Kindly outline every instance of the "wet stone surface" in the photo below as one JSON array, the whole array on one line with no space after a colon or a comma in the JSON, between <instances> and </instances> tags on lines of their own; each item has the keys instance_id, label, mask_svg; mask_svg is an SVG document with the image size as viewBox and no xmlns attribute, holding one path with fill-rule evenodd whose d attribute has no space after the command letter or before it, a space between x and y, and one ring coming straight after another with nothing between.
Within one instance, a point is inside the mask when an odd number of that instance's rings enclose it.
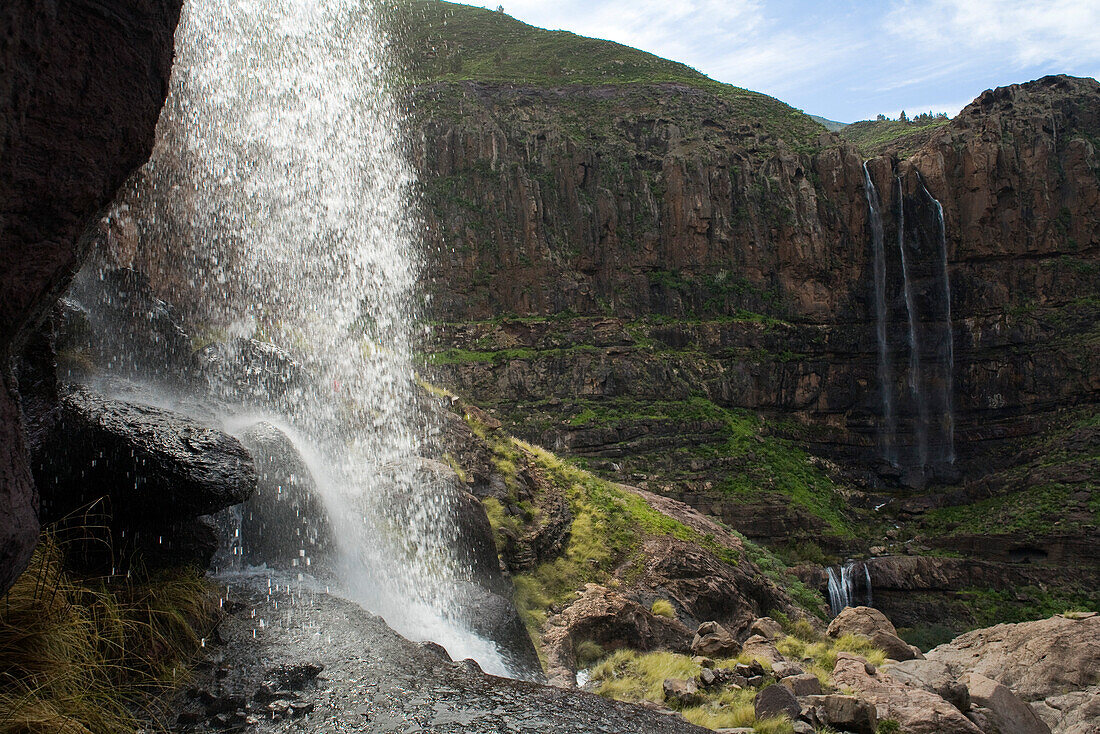
<instances>
[{"instance_id":1,"label":"wet stone surface","mask_svg":"<svg viewBox=\"0 0 1100 734\"><path fill-rule=\"evenodd\" d=\"M173 732L306 732L322 734L344 732L479 734L551 732L558 734L670 734L706 732L677 716L603 699L590 694L485 675L467 661L450 662L433 649L400 637L380 619L354 604L325 593L283 586L269 594L265 580L229 588L228 615L205 645L209 658L198 669L192 687L178 696Z\"/></svg>"}]
</instances>

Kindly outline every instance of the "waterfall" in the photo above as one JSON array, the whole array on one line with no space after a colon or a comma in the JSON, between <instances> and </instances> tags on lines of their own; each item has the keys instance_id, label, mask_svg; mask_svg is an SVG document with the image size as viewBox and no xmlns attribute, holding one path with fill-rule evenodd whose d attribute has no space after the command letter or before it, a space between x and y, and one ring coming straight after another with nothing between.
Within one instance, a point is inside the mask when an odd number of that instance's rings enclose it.
<instances>
[{"instance_id":1,"label":"waterfall","mask_svg":"<svg viewBox=\"0 0 1100 734\"><path fill-rule=\"evenodd\" d=\"M953 405L954 375L954 336L952 316L950 275L948 268L948 258L944 212L941 203L934 198L922 181L922 187L925 194L933 204L937 213L939 254L941 259L942 282L945 307L945 339L946 347L945 370L946 376L943 389L945 448L945 457L947 464L953 464L956 458L954 438L955 424Z\"/></svg>"},{"instance_id":2,"label":"waterfall","mask_svg":"<svg viewBox=\"0 0 1100 734\"><path fill-rule=\"evenodd\" d=\"M420 471L417 457L430 455L433 428L420 403L414 368L416 341L421 335L419 278L422 267L412 190L416 179L404 155L399 110L386 89L386 43L375 4L358 0L188 0L176 37L177 58L168 102L159 124L157 150L131 197L164 239L157 242L161 281L169 284L194 318L230 350L225 359L250 369L240 345L278 345L310 376L278 395L254 390L226 424L251 416L284 428L310 468L338 545L333 571L345 593L409 638L439 641L456 659L474 656L488 672L507 674L500 652L459 622L459 599L470 572L456 555L451 489ZM233 385L214 385L230 397Z\"/></svg>"},{"instance_id":3,"label":"waterfall","mask_svg":"<svg viewBox=\"0 0 1100 734\"><path fill-rule=\"evenodd\" d=\"M857 594L856 581L856 566L861 564L865 584L863 605L868 606L872 605L871 582L869 569L866 563L853 561L840 566L827 568L828 586L827 588L831 612L834 617L847 607L854 606Z\"/></svg>"},{"instance_id":4,"label":"waterfall","mask_svg":"<svg viewBox=\"0 0 1100 734\"><path fill-rule=\"evenodd\" d=\"M922 469L928 465L928 435L929 419L928 406L921 393L921 366L920 343L918 332L918 323L919 319L906 251L904 191L900 175L898 178L898 245L901 259L904 295L908 320L909 351L910 349L908 383L912 398L918 409L918 418L915 429L918 465Z\"/></svg>"},{"instance_id":5,"label":"waterfall","mask_svg":"<svg viewBox=\"0 0 1100 734\"><path fill-rule=\"evenodd\" d=\"M896 466L897 458L894 445L896 436L896 420L894 411L890 373L890 358L887 337L886 268L884 242L885 238L879 198L865 161L863 167L866 198L868 202L874 255L874 281L877 343L878 347L878 377L883 414L882 445L882 453L885 460Z\"/></svg>"}]
</instances>

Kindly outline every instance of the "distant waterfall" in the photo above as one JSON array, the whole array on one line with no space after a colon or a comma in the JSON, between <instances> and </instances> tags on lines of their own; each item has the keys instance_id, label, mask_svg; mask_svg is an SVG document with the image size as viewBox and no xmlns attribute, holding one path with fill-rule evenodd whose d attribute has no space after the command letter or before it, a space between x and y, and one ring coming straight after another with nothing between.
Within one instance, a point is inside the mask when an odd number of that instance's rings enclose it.
<instances>
[{"instance_id":1,"label":"distant waterfall","mask_svg":"<svg viewBox=\"0 0 1100 734\"><path fill-rule=\"evenodd\" d=\"M946 238L946 229L943 208L939 201L934 198L922 181L922 187L925 194L934 205L937 214L939 243L939 251L941 259L943 294L946 314L944 319L946 352L945 367L945 377L943 390L945 447L944 458L948 464L954 464L956 456L954 440L955 422L953 401L954 379L954 336L951 301L951 289Z\"/></svg>"},{"instance_id":2,"label":"distant waterfall","mask_svg":"<svg viewBox=\"0 0 1100 734\"><path fill-rule=\"evenodd\" d=\"M898 244L902 267L903 286L908 322L909 350L910 350L908 383L912 398L918 409L918 418L915 431L918 465L922 468L928 466L928 429L929 423L928 406L921 393L921 357L918 327L919 316L906 252L904 191L901 179L898 175Z\"/></svg>"},{"instance_id":3,"label":"distant waterfall","mask_svg":"<svg viewBox=\"0 0 1100 734\"><path fill-rule=\"evenodd\" d=\"M834 617L840 613L845 608L858 605L871 606L873 602L869 569L866 563L858 562L850 562L842 566L827 568L828 584L828 593L831 612ZM856 604L859 581L864 583L862 599ZM862 575L858 571L857 566L862 567Z\"/></svg>"},{"instance_id":4,"label":"distant waterfall","mask_svg":"<svg viewBox=\"0 0 1100 734\"><path fill-rule=\"evenodd\" d=\"M878 349L878 375L883 415L883 429L881 433L882 453L884 459L896 466L897 460L895 445L897 427L894 411L889 348L887 338L886 263L884 242L885 238L879 197L865 161L863 165L865 190L869 208L874 256L874 280L876 323L876 334Z\"/></svg>"}]
</instances>

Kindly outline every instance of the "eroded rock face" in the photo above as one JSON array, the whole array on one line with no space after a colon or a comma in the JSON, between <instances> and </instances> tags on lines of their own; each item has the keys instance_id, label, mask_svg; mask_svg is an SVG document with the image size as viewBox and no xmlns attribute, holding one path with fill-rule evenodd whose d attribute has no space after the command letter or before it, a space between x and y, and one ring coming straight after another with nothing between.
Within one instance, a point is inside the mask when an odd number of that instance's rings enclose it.
<instances>
[{"instance_id":1,"label":"eroded rock face","mask_svg":"<svg viewBox=\"0 0 1100 734\"><path fill-rule=\"evenodd\" d=\"M0 382L0 592L7 589L29 560L38 532L35 499L9 361L29 328L45 313L67 285L86 253L87 243L79 236L97 211L108 204L126 177L147 159L152 148L156 121L166 96L181 0L139 0L135 2L43 3L32 0L10 0L0 10L0 230Z\"/></svg>"},{"instance_id":2,"label":"eroded rock face","mask_svg":"<svg viewBox=\"0 0 1100 734\"><path fill-rule=\"evenodd\" d=\"M961 712L966 713L970 708L970 695L967 686L957 680L955 676L945 664L929 660L909 660L889 665L885 670L892 678L907 685L925 690L940 696L954 705Z\"/></svg>"},{"instance_id":3,"label":"eroded rock face","mask_svg":"<svg viewBox=\"0 0 1100 734\"><path fill-rule=\"evenodd\" d=\"M927 659L945 664L956 676L974 672L1006 686L1025 701L1036 701L1094 685L1100 674L1100 615L1079 619L1056 616L1045 620L1016 624L1003 624L967 633L928 653Z\"/></svg>"},{"instance_id":4,"label":"eroded rock face","mask_svg":"<svg viewBox=\"0 0 1100 734\"><path fill-rule=\"evenodd\" d=\"M1031 703L1032 708L1054 734L1093 734L1096 730L1096 722L1100 721L1100 685L1076 691L1049 697L1043 701Z\"/></svg>"},{"instance_id":5,"label":"eroded rock face","mask_svg":"<svg viewBox=\"0 0 1100 734\"><path fill-rule=\"evenodd\" d=\"M894 679L883 671L868 672L866 661L859 657L846 653L839 653L833 677L836 686L853 689L860 698L873 704L879 712L879 717L897 720L902 730L911 734L982 734L980 729L965 717L958 709L936 694L917 688L910 687Z\"/></svg>"}]
</instances>

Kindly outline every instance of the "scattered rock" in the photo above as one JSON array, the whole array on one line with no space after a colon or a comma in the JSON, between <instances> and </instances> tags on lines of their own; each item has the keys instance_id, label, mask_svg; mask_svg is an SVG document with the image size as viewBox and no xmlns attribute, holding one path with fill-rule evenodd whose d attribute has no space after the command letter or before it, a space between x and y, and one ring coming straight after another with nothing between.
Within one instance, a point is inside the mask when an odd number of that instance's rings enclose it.
<instances>
[{"instance_id":1,"label":"scattered rock","mask_svg":"<svg viewBox=\"0 0 1100 734\"><path fill-rule=\"evenodd\" d=\"M922 689L940 696L954 705L959 711L966 713L970 708L970 695L966 685L958 681L947 666L937 661L917 659L891 664L885 670L893 679L912 687Z\"/></svg>"},{"instance_id":2,"label":"scattered rock","mask_svg":"<svg viewBox=\"0 0 1100 734\"><path fill-rule=\"evenodd\" d=\"M827 633L830 637L837 638L846 634L859 634L871 639L876 632L884 632L897 638L897 631L894 626L882 612L870 607L860 606L844 608L832 621L827 628Z\"/></svg>"},{"instance_id":3,"label":"scattered rock","mask_svg":"<svg viewBox=\"0 0 1100 734\"><path fill-rule=\"evenodd\" d=\"M866 661L861 657L847 653L838 653L833 675L834 685L855 691L858 697L875 707L879 717L897 720L905 734L981 734L980 730L954 706L936 694L920 689L910 687L892 678L883 671L869 672Z\"/></svg>"},{"instance_id":4,"label":"scattered rock","mask_svg":"<svg viewBox=\"0 0 1100 734\"><path fill-rule=\"evenodd\" d=\"M715 667L715 661L710 658L696 655L692 657L692 662L704 668L711 668Z\"/></svg>"},{"instance_id":5,"label":"scattered rock","mask_svg":"<svg viewBox=\"0 0 1100 734\"><path fill-rule=\"evenodd\" d=\"M854 732L858 734L876 734L877 719L874 707L854 696L834 694L828 695L809 695L802 699L800 715L818 727L830 727L836 730Z\"/></svg>"},{"instance_id":6,"label":"scattered rock","mask_svg":"<svg viewBox=\"0 0 1100 734\"><path fill-rule=\"evenodd\" d=\"M780 685L773 685L762 689L756 696L754 700L754 709L757 719L769 718L781 715L785 715L792 720L796 720L801 712L801 707L794 693L787 687Z\"/></svg>"},{"instance_id":7,"label":"scattered rock","mask_svg":"<svg viewBox=\"0 0 1100 734\"><path fill-rule=\"evenodd\" d=\"M718 683L718 677L714 670L710 668L703 668L697 677L697 680L700 687L706 688L710 688L714 686Z\"/></svg>"},{"instance_id":8,"label":"scattered rock","mask_svg":"<svg viewBox=\"0 0 1100 734\"><path fill-rule=\"evenodd\" d=\"M741 651L741 646L726 629L713 620L699 625L691 645L691 651L696 655L715 658L727 658L737 656Z\"/></svg>"},{"instance_id":9,"label":"scattered rock","mask_svg":"<svg viewBox=\"0 0 1100 734\"><path fill-rule=\"evenodd\" d=\"M278 688L294 691L300 690L317 678L324 669L323 665L315 663L302 663L298 664L285 665L269 670L267 674L267 681L273 684Z\"/></svg>"},{"instance_id":10,"label":"scattered rock","mask_svg":"<svg viewBox=\"0 0 1100 734\"><path fill-rule=\"evenodd\" d=\"M815 675L804 673L783 678L780 683L790 689L797 697L817 695L822 693L821 685L819 680Z\"/></svg>"},{"instance_id":11,"label":"scattered rock","mask_svg":"<svg viewBox=\"0 0 1100 734\"><path fill-rule=\"evenodd\" d=\"M699 692L698 687L694 680L672 679L665 679L662 685L665 701L675 707L684 708L700 705L703 701L703 697Z\"/></svg>"},{"instance_id":12,"label":"scattered rock","mask_svg":"<svg viewBox=\"0 0 1100 734\"><path fill-rule=\"evenodd\" d=\"M972 705L976 710L975 714L987 722L982 728L986 732L995 730L1001 734L1051 734L1050 729L1036 714L1030 707L1018 698L1005 686L977 673L972 673L964 678L963 683L968 687Z\"/></svg>"},{"instance_id":13,"label":"scattered rock","mask_svg":"<svg viewBox=\"0 0 1100 734\"><path fill-rule=\"evenodd\" d=\"M1029 704L1038 717L1056 734L1097 734L1096 722L1100 722L1100 684L1082 690L1050 697L1042 701Z\"/></svg>"},{"instance_id":14,"label":"scattered rock","mask_svg":"<svg viewBox=\"0 0 1100 734\"><path fill-rule=\"evenodd\" d=\"M755 620L751 626L750 631L752 635L758 635L767 639L777 639L783 635L783 628L777 621L769 617L763 617Z\"/></svg>"}]
</instances>

